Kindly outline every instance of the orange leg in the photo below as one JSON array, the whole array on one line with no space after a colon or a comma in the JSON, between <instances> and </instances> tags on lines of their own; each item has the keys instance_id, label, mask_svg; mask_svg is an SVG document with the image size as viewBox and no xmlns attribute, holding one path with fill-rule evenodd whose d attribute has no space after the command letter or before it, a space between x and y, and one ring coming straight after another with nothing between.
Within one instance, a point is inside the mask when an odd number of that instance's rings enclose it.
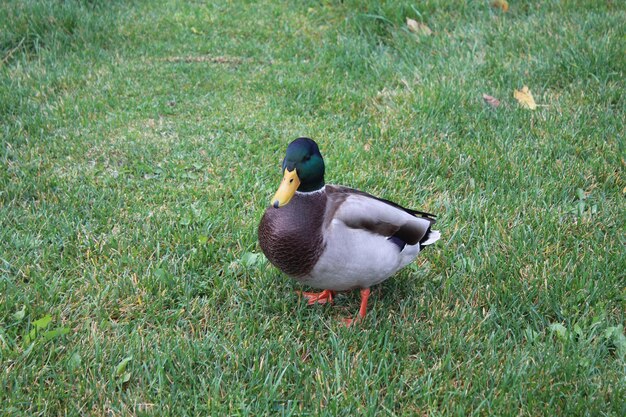
<instances>
[{"instance_id":1,"label":"orange leg","mask_svg":"<svg viewBox=\"0 0 626 417\"><path fill-rule=\"evenodd\" d=\"M345 325L350 326L364 318L366 314L367 305L370 294L370 288L360 289L361 301L360 307L359 314L356 319L349 318L343 319Z\"/></svg>"},{"instance_id":2,"label":"orange leg","mask_svg":"<svg viewBox=\"0 0 626 417\"><path fill-rule=\"evenodd\" d=\"M335 294L335 292L330 290L324 290L318 293L310 292L298 292L308 301L308 305L312 305L318 303L318 304L333 303L333 297Z\"/></svg>"}]
</instances>

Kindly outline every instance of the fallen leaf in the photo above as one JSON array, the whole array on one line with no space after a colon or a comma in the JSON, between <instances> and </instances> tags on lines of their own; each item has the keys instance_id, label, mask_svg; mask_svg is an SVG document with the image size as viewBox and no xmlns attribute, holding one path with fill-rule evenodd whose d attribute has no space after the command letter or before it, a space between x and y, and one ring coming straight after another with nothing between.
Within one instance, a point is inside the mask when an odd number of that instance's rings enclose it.
<instances>
[{"instance_id":1,"label":"fallen leaf","mask_svg":"<svg viewBox=\"0 0 626 417\"><path fill-rule=\"evenodd\" d=\"M415 32L419 30L419 25L417 21L413 19L409 18L406 18L406 23L410 31L411 31Z\"/></svg>"},{"instance_id":2,"label":"fallen leaf","mask_svg":"<svg viewBox=\"0 0 626 417\"><path fill-rule=\"evenodd\" d=\"M524 87L520 90L515 89L514 94L515 99L519 102L522 107L527 108L531 110L536 110L537 106L531 92L527 86L522 86Z\"/></svg>"},{"instance_id":3,"label":"fallen leaf","mask_svg":"<svg viewBox=\"0 0 626 417\"><path fill-rule=\"evenodd\" d=\"M501 9L503 12L507 12L509 8L509 5L507 1L505 0L493 0L491 4L492 7L495 8Z\"/></svg>"},{"instance_id":4,"label":"fallen leaf","mask_svg":"<svg viewBox=\"0 0 626 417\"><path fill-rule=\"evenodd\" d=\"M426 24L422 23L410 18L406 18L406 23L409 30L410 31L419 35L423 35L428 36L432 34L432 31Z\"/></svg>"},{"instance_id":5,"label":"fallen leaf","mask_svg":"<svg viewBox=\"0 0 626 417\"><path fill-rule=\"evenodd\" d=\"M486 103L492 107L496 108L500 105L500 101L496 98L487 94L483 93L483 99L485 102Z\"/></svg>"}]
</instances>

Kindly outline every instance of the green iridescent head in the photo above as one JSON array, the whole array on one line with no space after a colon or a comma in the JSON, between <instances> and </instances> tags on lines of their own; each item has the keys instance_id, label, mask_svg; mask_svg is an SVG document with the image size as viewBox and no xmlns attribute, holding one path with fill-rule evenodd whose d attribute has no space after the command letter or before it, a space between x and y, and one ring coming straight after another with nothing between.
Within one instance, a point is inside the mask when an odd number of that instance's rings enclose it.
<instances>
[{"instance_id":1,"label":"green iridescent head","mask_svg":"<svg viewBox=\"0 0 626 417\"><path fill-rule=\"evenodd\" d=\"M305 192L309 192L321 189L324 185L324 181L325 165L317 143L311 139L302 137L291 142L287 148L286 154L282 166L284 178L272 201L273 206L277 208L286 205L291 199L296 191Z\"/></svg>"}]
</instances>

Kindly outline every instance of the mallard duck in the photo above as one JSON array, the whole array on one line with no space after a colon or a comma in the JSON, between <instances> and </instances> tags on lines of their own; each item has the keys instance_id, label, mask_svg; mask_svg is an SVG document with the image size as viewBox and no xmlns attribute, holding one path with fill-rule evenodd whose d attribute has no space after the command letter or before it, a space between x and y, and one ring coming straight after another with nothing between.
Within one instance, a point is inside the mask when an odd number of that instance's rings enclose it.
<instances>
[{"instance_id":1,"label":"mallard duck","mask_svg":"<svg viewBox=\"0 0 626 417\"><path fill-rule=\"evenodd\" d=\"M422 248L432 244L440 238L440 232L430 229L435 222L434 215L405 208L397 204L348 187L324 184L325 165L317 143L310 138L298 138L289 144L282 164L283 180L262 218L258 230L259 242L262 250L271 263L287 275L308 286L324 290L318 293L310 292L301 293L312 304L332 303L335 292L360 289L361 302L356 321L365 317L371 287L384 281L414 260ZM353 323L352 318L344 320L349 325Z\"/></svg>"}]
</instances>

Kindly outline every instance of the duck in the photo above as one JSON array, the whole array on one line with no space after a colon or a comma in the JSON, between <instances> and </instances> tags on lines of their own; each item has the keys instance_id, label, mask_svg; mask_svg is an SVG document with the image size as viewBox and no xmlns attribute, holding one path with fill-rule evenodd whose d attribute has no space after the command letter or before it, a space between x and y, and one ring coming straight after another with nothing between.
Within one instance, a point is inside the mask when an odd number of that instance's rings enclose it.
<instances>
[{"instance_id":1,"label":"duck","mask_svg":"<svg viewBox=\"0 0 626 417\"><path fill-rule=\"evenodd\" d=\"M406 208L396 203L353 188L325 183L325 164L317 143L310 138L300 137L288 144L282 164L282 181L264 213L258 227L258 239L261 249L270 263L288 276L305 285L323 291L317 292L300 292L309 305L331 303L337 292L360 290L360 307L355 318L350 317L343 320L347 326L365 318L371 287L381 283L415 260L422 249L433 244L441 238L440 232L432 229L436 221L436 215Z\"/></svg>"}]
</instances>

